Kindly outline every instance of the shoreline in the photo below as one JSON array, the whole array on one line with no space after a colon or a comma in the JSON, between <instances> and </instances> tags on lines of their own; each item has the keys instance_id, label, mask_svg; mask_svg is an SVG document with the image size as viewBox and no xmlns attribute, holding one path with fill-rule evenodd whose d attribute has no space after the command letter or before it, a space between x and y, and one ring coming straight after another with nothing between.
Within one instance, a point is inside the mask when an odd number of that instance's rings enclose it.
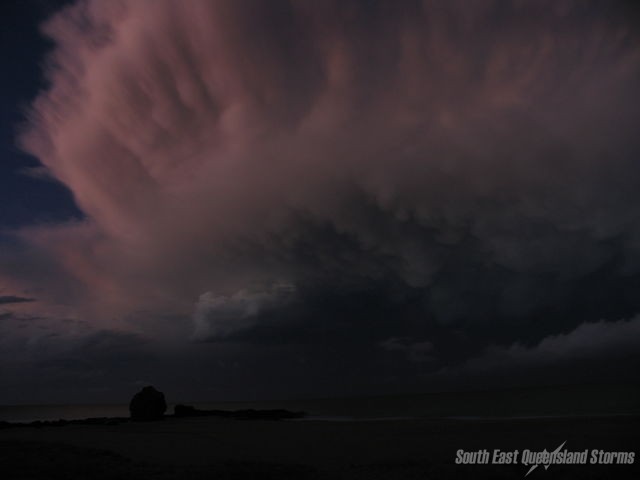
<instances>
[{"instance_id":1,"label":"shoreline","mask_svg":"<svg viewBox=\"0 0 640 480\"><path fill-rule=\"evenodd\" d=\"M36 420L28 422L13 422L0 420L0 430L5 429L30 427L34 428L51 427L61 427L71 425L104 425L111 426L126 423L147 423L160 422L171 419L182 418L198 418L209 417L239 420L262 420L273 421L303 419L307 414L303 412L294 412L282 409L262 410L249 409L243 410L200 410L180 405L181 409L176 409L174 414L164 414L162 418L151 420L141 420L128 417L93 417L74 419Z\"/></svg>"},{"instance_id":2,"label":"shoreline","mask_svg":"<svg viewBox=\"0 0 640 480\"><path fill-rule=\"evenodd\" d=\"M259 420L272 421L356 423L366 422L421 421L440 421L496 422L554 420L577 420L616 418L640 418L640 413L593 413L546 415L479 416L473 415L421 416L392 416L362 417L333 415L316 415L300 412L272 413L272 411L248 410L246 411L200 411L195 415L184 415L168 414L157 420L135 420L130 417L93 417L70 419L18 421L19 422L0 420L0 429L58 427L77 425L112 426L127 423L151 423L167 421L173 419L210 417L246 421L255 421Z\"/></svg>"},{"instance_id":3,"label":"shoreline","mask_svg":"<svg viewBox=\"0 0 640 480\"><path fill-rule=\"evenodd\" d=\"M0 430L0 456L4 459L21 459L20 465L28 464L33 471L28 477L8 476L14 478L49 479L52 469L69 468L61 478L87 479L135 478L130 472L142 472L137 478L181 479L246 478L346 479L491 478L522 478L526 472L523 465L455 465L456 451L529 449L533 451L552 450L564 442L569 450L600 449L618 451L636 450L640 444L640 416L629 417L605 417L489 420L479 421L443 419L337 422L312 420L298 421L237 420L230 418L209 417L169 418L154 422L126 422L115 425L70 424L66 427L14 428ZM545 473L545 480L556 478L640 478L638 463L631 465L555 465ZM111 473L94 472L94 465L100 465ZM77 464L86 466L75 470Z\"/></svg>"}]
</instances>

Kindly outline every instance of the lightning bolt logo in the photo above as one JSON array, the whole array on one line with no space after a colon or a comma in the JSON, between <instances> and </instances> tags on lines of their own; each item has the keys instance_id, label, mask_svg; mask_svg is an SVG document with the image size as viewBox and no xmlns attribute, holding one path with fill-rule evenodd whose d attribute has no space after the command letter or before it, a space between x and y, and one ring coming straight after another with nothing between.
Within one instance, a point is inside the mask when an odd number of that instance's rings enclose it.
<instances>
[{"instance_id":1,"label":"lightning bolt logo","mask_svg":"<svg viewBox=\"0 0 640 480\"><path fill-rule=\"evenodd\" d=\"M536 464L532 466L531 467L525 475L525 477L526 477L534 471L539 465L540 464ZM558 453L566 443L566 441L565 441L552 452L552 454ZM545 465L544 466L545 470L549 469L550 463L549 463ZM546 452L546 448L544 451Z\"/></svg>"}]
</instances>

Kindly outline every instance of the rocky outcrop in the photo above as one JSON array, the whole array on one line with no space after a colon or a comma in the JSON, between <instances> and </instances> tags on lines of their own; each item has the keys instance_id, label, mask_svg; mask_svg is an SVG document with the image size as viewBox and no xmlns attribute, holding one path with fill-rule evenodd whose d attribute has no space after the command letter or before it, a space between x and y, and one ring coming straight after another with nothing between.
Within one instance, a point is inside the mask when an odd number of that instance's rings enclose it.
<instances>
[{"instance_id":1,"label":"rocky outcrop","mask_svg":"<svg viewBox=\"0 0 640 480\"><path fill-rule=\"evenodd\" d=\"M216 417L237 419L250 420L278 420L300 418L305 416L305 412L295 412L281 409L263 410L245 409L247 410L201 410L189 405L176 405L174 408L174 417Z\"/></svg>"},{"instance_id":2,"label":"rocky outcrop","mask_svg":"<svg viewBox=\"0 0 640 480\"><path fill-rule=\"evenodd\" d=\"M135 420L146 421L158 420L162 419L167 408L165 398L163 393L157 390L152 386L146 386L139 392L135 394L130 403L129 407L131 419Z\"/></svg>"}]
</instances>

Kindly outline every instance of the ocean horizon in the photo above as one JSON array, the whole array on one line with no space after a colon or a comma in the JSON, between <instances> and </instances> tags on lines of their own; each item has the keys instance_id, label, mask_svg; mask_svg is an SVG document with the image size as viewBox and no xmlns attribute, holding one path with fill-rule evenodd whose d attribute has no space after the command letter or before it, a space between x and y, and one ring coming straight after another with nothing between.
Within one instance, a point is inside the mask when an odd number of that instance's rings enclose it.
<instances>
[{"instance_id":1,"label":"ocean horizon","mask_svg":"<svg viewBox=\"0 0 640 480\"><path fill-rule=\"evenodd\" d=\"M234 410L251 409L259 410L278 409L307 412L306 420L347 421L361 421L430 418L444 418L465 420L547 418L593 416L619 416L640 414L640 385L582 385L580 386L542 387L502 390L463 392L450 392L309 399L253 401L167 401L167 414L172 414L175 404L188 404L200 409ZM129 417L128 403L85 404L0 405L0 421L15 423L28 423L36 421L72 420L107 417Z\"/></svg>"}]
</instances>

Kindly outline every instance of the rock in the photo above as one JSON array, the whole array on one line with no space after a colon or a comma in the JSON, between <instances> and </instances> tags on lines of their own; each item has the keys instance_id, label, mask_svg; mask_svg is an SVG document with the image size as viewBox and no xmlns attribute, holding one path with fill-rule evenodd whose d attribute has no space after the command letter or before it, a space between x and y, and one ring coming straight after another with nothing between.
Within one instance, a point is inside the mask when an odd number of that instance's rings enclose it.
<instances>
[{"instance_id":1,"label":"rock","mask_svg":"<svg viewBox=\"0 0 640 480\"><path fill-rule=\"evenodd\" d=\"M294 412L282 409L264 410L244 409L246 410L201 410L189 405L178 404L174 408L174 417L202 417L206 416L211 417L230 418L244 420L277 420L303 418L307 414L304 412Z\"/></svg>"},{"instance_id":2,"label":"rock","mask_svg":"<svg viewBox=\"0 0 640 480\"><path fill-rule=\"evenodd\" d=\"M194 407L189 405L177 404L174 408L174 417L189 417L200 416L201 412Z\"/></svg>"},{"instance_id":3,"label":"rock","mask_svg":"<svg viewBox=\"0 0 640 480\"><path fill-rule=\"evenodd\" d=\"M233 413L235 418L245 420L281 420L302 418L306 416L305 412L295 412L281 409L261 410L248 409L246 410L237 410Z\"/></svg>"},{"instance_id":4,"label":"rock","mask_svg":"<svg viewBox=\"0 0 640 480\"><path fill-rule=\"evenodd\" d=\"M134 420L140 420L145 421L162 419L167 407L164 395L163 393L157 390L152 386L146 386L139 392L135 394L130 403L129 407L131 418Z\"/></svg>"}]
</instances>

